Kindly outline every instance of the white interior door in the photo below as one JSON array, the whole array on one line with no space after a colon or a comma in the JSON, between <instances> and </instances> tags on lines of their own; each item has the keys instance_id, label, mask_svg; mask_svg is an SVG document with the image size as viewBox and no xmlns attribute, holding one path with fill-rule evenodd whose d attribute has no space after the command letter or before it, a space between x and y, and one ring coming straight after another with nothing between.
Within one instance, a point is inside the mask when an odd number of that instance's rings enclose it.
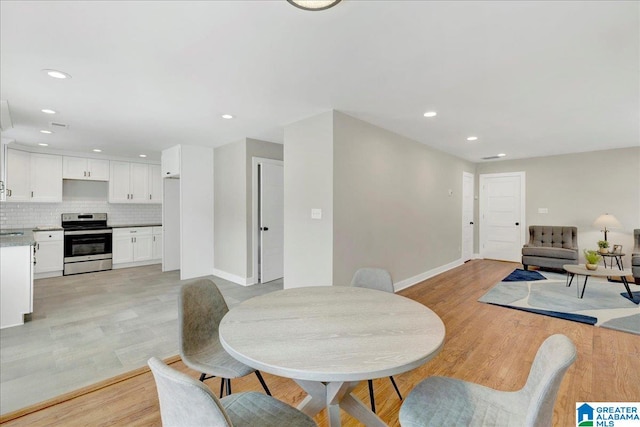
<instances>
[{"instance_id":1,"label":"white interior door","mask_svg":"<svg viewBox=\"0 0 640 427\"><path fill-rule=\"evenodd\" d=\"M463 197L462 204L462 251L461 253L462 261L465 262L471 259L473 255L474 243L474 175L467 172L463 172L463 186L462 193Z\"/></svg>"},{"instance_id":2,"label":"white interior door","mask_svg":"<svg viewBox=\"0 0 640 427\"><path fill-rule=\"evenodd\" d=\"M259 163L259 186L260 190L259 199L259 237L260 254L259 258L260 282L265 283L283 277L284 214L284 192L283 165L270 163Z\"/></svg>"},{"instance_id":3,"label":"white interior door","mask_svg":"<svg viewBox=\"0 0 640 427\"><path fill-rule=\"evenodd\" d=\"M492 174L480 175L480 253L483 258L487 258L517 262L521 260L521 251L524 240L524 212L525 188L524 184L525 176L524 172L513 172L515 173Z\"/></svg>"}]
</instances>

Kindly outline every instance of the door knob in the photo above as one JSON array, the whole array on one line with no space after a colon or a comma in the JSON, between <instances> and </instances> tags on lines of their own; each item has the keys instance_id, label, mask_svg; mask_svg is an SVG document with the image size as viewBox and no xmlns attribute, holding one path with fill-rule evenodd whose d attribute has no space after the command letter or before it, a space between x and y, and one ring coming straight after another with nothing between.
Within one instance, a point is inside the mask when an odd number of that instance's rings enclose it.
<instances>
[{"instance_id":1,"label":"door knob","mask_svg":"<svg viewBox=\"0 0 640 427\"><path fill-rule=\"evenodd\" d=\"M518 226L520 225L519 222L516 222L515 225Z\"/></svg>"},{"instance_id":2,"label":"door knob","mask_svg":"<svg viewBox=\"0 0 640 427\"><path fill-rule=\"evenodd\" d=\"M468 224L472 225L475 223L472 221Z\"/></svg>"},{"instance_id":3,"label":"door knob","mask_svg":"<svg viewBox=\"0 0 640 427\"><path fill-rule=\"evenodd\" d=\"M270 229L267 227L261 227L260 230L263 231L267 231Z\"/></svg>"}]
</instances>

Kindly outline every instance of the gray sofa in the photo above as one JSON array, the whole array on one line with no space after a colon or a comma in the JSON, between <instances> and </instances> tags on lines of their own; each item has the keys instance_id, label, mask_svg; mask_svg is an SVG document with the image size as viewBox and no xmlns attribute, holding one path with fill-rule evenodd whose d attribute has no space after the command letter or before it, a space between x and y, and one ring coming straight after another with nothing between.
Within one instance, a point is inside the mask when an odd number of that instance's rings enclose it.
<instances>
[{"instance_id":1,"label":"gray sofa","mask_svg":"<svg viewBox=\"0 0 640 427\"><path fill-rule=\"evenodd\" d=\"M634 229L634 247L632 255L632 272L636 284L640 285L640 229Z\"/></svg>"},{"instance_id":2,"label":"gray sofa","mask_svg":"<svg viewBox=\"0 0 640 427\"><path fill-rule=\"evenodd\" d=\"M529 227L529 242L522 247L522 263L525 270L531 265L548 268L561 269L564 264L579 264L579 256L577 240L577 227L571 226L547 226L533 225Z\"/></svg>"}]
</instances>

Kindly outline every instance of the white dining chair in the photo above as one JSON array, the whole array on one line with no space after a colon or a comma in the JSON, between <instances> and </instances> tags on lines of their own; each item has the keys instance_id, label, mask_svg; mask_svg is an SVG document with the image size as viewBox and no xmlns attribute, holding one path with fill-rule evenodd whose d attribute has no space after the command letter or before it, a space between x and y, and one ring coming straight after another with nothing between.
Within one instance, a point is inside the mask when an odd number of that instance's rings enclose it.
<instances>
[{"instance_id":1,"label":"white dining chair","mask_svg":"<svg viewBox=\"0 0 640 427\"><path fill-rule=\"evenodd\" d=\"M201 427L214 426L219 427L246 426L277 427L312 427L317 425L311 418L294 408L274 398L258 392L247 392L235 394L218 399L206 385L168 366L159 359L152 357L148 362L154 377L158 394L161 418L163 426L180 427Z\"/></svg>"},{"instance_id":2,"label":"white dining chair","mask_svg":"<svg viewBox=\"0 0 640 427\"><path fill-rule=\"evenodd\" d=\"M378 268L372 268L366 267L357 270L352 279L351 286L360 287L378 290L391 293L395 293L393 282L390 273L386 270ZM376 413L373 382L370 378L368 381L369 394L372 411ZM404 399L403 398L392 375L389 378L400 400Z\"/></svg>"},{"instance_id":3,"label":"white dining chair","mask_svg":"<svg viewBox=\"0 0 640 427\"><path fill-rule=\"evenodd\" d=\"M226 352L220 343L218 330L220 321L229 310L223 296L213 281L206 279L199 279L193 282L183 285L179 294L178 313L180 355L185 365L201 373L200 381L215 377L221 378L220 395L222 398L225 384L227 395L231 394L231 379L245 376L255 372L258 379L267 394L271 394L260 372L238 361Z\"/></svg>"},{"instance_id":4,"label":"white dining chair","mask_svg":"<svg viewBox=\"0 0 640 427\"><path fill-rule=\"evenodd\" d=\"M564 335L557 334L549 337L544 341L538 350L525 385L522 389L512 392L501 391L480 385L452 378L434 376L421 381L410 393L402 404L399 415L400 425L405 427L450 426L498 426L547 427L552 425L553 410L558 391L565 373L575 360L577 355L576 349L572 341Z\"/></svg>"}]
</instances>

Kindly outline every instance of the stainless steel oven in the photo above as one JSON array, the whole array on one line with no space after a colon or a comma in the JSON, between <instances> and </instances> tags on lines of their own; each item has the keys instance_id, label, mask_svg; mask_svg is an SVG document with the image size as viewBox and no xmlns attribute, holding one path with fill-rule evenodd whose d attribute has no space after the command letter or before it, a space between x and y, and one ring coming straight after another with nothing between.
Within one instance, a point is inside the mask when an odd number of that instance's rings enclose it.
<instances>
[{"instance_id":1,"label":"stainless steel oven","mask_svg":"<svg viewBox=\"0 0 640 427\"><path fill-rule=\"evenodd\" d=\"M62 226L64 230L64 267L63 274L67 275L112 269L112 228L107 226L107 213L90 214L82 213L79 214L62 214Z\"/></svg>"}]
</instances>

